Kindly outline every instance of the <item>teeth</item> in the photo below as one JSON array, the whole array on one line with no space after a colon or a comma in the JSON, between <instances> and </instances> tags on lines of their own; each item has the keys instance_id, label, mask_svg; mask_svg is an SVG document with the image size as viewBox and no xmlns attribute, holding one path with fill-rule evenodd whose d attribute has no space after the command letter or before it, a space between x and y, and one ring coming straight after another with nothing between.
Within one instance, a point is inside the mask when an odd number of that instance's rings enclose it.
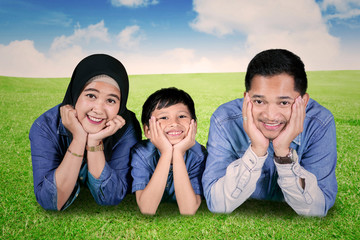
<instances>
[{"instance_id":1,"label":"teeth","mask_svg":"<svg viewBox=\"0 0 360 240\"><path fill-rule=\"evenodd\" d=\"M277 123L273 124L265 124L268 126L276 126L280 124L281 123Z\"/></svg>"},{"instance_id":2,"label":"teeth","mask_svg":"<svg viewBox=\"0 0 360 240\"><path fill-rule=\"evenodd\" d=\"M183 132L180 131L176 132L168 132L168 135L178 135L182 133Z\"/></svg>"},{"instance_id":3,"label":"teeth","mask_svg":"<svg viewBox=\"0 0 360 240\"><path fill-rule=\"evenodd\" d=\"M88 116L90 120L91 119L92 121L99 122L103 120L101 119L100 119L90 116Z\"/></svg>"}]
</instances>

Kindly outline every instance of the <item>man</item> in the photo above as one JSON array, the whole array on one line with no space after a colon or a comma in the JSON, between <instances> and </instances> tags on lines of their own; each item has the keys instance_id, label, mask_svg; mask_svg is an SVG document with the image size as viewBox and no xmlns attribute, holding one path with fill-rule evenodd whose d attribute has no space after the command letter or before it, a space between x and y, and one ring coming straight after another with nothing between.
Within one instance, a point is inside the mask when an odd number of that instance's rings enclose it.
<instances>
[{"instance_id":1,"label":"man","mask_svg":"<svg viewBox=\"0 0 360 240\"><path fill-rule=\"evenodd\" d=\"M236 99L220 106L211 117L209 135L207 146L208 156L202 182L208 207L213 212L230 213L249 198L280 201L286 201L299 215L316 216L325 216L334 203L337 191L337 183L335 175L335 169L337 158L335 124L333 116L329 111L310 98L306 92L307 86L307 78L303 63L300 58L291 52L280 49L273 49L258 53L249 64L245 78L246 91L243 99Z\"/></svg>"}]
</instances>

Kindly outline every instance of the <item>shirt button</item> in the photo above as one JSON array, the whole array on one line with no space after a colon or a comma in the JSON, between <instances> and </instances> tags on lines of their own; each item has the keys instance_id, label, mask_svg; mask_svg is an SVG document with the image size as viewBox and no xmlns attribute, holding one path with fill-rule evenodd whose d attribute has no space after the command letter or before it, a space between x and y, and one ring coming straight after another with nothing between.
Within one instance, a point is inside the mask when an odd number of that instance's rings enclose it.
<instances>
[{"instance_id":1,"label":"shirt button","mask_svg":"<svg viewBox=\"0 0 360 240\"><path fill-rule=\"evenodd\" d=\"M80 180L83 180L83 177L81 175Z\"/></svg>"}]
</instances>

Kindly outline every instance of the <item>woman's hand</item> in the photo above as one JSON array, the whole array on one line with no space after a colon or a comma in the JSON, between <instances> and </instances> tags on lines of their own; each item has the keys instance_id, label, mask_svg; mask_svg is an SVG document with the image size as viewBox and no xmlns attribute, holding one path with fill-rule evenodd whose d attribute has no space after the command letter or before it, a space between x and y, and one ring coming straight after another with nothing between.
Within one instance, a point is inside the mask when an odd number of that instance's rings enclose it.
<instances>
[{"instance_id":1,"label":"woman's hand","mask_svg":"<svg viewBox=\"0 0 360 240\"><path fill-rule=\"evenodd\" d=\"M60 110L61 120L64 126L72 133L73 137L73 139L82 139L87 138L87 133L83 128L77 117L77 113L75 109L70 105L67 105L60 107Z\"/></svg>"},{"instance_id":2,"label":"woman's hand","mask_svg":"<svg viewBox=\"0 0 360 240\"><path fill-rule=\"evenodd\" d=\"M93 134L89 134L88 137L88 141L87 145L90 146L95 146L99 145L102 140L114 134L127 123L126 122L120 115L116 115L113 119L108 121L106 124L105 128L98 132Z\"/></svg>"}]
</instances>

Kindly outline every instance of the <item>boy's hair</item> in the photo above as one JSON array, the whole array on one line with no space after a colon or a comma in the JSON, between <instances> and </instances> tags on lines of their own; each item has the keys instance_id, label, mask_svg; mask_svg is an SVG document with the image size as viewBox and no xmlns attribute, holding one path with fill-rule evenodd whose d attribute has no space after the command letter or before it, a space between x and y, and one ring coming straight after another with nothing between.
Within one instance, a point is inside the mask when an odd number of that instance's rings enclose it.
<instances>
[{"instance_id":1,"label":"boy's hair","mask_svg":"<svg viewBox=\"0 0 360 240\"><path fill-rule=\"evenodd\" d=\"M182 103L187 106L190 113L192 119L196 120L194 101L192 99L189 94L182 90L178 89L174 87L168 88L163 88L155 92L149 96L143 105L141 118L142 124L148 126L149 122L152 112L156 109L160 109L168 107L180 103Z\"/></svg>"},{"instance_id":2,"label":"boy's hair","mask_svg":"<svg viewBox=\"0 0 360 240\"><path fill-rule=\"evenodd\" d=\"M251 89L251 82L253 78L257 75L268 77L284 73L288 74L294 78L295 91L299 92L302 97L306 93L307 85L307 78L305 70L304 64L298 56L291 52L287 50L283 49L270 49L259 53L251 60L248 66L245 78L246 93Z\"/></svg>"}]
</instances>

